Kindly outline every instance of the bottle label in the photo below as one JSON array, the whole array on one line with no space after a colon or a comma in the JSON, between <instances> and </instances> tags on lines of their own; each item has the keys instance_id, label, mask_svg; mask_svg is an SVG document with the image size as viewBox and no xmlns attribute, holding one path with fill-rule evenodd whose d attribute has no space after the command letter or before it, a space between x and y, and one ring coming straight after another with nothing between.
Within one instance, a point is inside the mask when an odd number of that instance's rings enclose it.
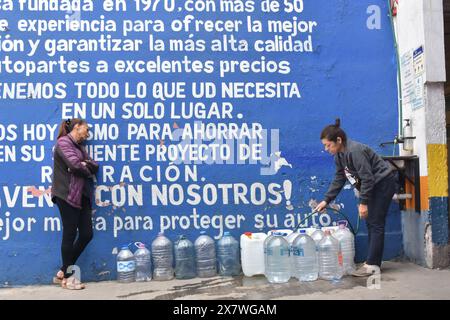
<instances>
[{"instance_id":1,"label":"bottle label","mask_svg":"<svg viewBox=\"0 0 450 320\"><path fill-rule=\"evenodd\" d=\"M117 264L117 272L131 272L135 271L135 266L136 268L135 261L118 261Z\"/></svg>"},{"instance_id":2,"label":"bottle label","mask_svg":"<svg viewBox=\"0 0 450 320\"><path fill-rule=\"evenodd\" d=\"M282 249L281 247L280 252L280 256L284 256L285 255L289 256L290 254L290 250L288 249Z\"/></svg>"},{"instance_id":3,"label":"bottle label","mask_svg":"<svg viewBox=\"0 0 450 320\"><path fill-rule=\"evenodd\" d=\"M269 248L265 248L264 252L265 252L266 255L273 255L273 249Z\"/></svg>"},{"instance_id":4,"label":"bottle label","mask_svg":"<svg viewBox=\"0 0 450 320\"><path fill-rule=\"evenodd\" d=\"M338 255L338 259L339 265L341 265L342 267L343 263L343 258L342 251L339 251Z\"/></svg>"},{"instance_id":5,"label":"bottle label","mask_svg":"<svg viewBox=\"0 0 450 320\"><path fill-rule=\"evenodd\" d=\"M304 251L301 247L300 249L294 249L294 251L293 252L294 256L304 257Z\"/></svg>"}]
</instances>

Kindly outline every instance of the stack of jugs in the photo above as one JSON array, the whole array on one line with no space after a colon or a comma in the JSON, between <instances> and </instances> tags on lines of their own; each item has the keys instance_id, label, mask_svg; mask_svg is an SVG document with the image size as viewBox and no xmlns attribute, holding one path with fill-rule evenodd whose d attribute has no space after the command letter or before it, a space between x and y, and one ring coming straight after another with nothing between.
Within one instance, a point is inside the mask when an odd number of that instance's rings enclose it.
<instances>
[{"instance_id":1,"label":"stack of jugs","mask_svg":"<svg viewBox=\"0 0 450 320\"><path fill-rule=\"evenodd\" d=\"M138 248L135 252L134 255L136 263L136 281L140 282L141 281L149 281L152 279L151 262L151 253L146 247L144 243L138 242L136 244Z\"/></svg>"},{"instance_id":2,"label":"stack of jugs","mask_svg":"<svg viewBox=\"0 0 450 320\"><path fill-rule=\"evenodd\" d=\"M343 275L343 271L342 256L340 248L339 241L332 236L330 231L326 230L323 239L319 243L317 247L318 252L319 268L319 278L326 280L337 280L341 279Z\"/></svg>"},{"instance_id":3,"label":"stack of jugs","mask_svg":"<svg viewBox=\"0 0 450 320\"><path fill-rule=\"evenodd\" d=\"M246 232L240 236L241 258L242 269L245 276L250 277L257 275L265 275L265 264L264 243L267 237L267 233L256 233Z\"/></svg>"},{"instance_id":4,"label":"stack of jugs","mask_svg":"<svg viewBox=\"0 0 450 320\"><path fill-rule=\"evenodd\" d=\"M173 250L172 243L163 233L159 233L156 239L152 243L151 250L154 268L153 275L154 280L162 281L169 280L173 279L174 275L173 264Z\"/></svg>"},{"instance_id":5,"label":"stack of jugs","mask_svg":"<svg viewBox=\"0 0 450 320\"><path fill-rule=\"evenodd\" d=\"M120 251L117 256L117 281L121 283L129 283L135 281L135 273L136 265L135 258L133 254L127 245L123 245Z\"/></svg>"},{"instance_id":6,"label":"stack of jugs","mask_svg":"<svg viewBox=\"0 0 450 320\"><path fill-rule=\"evenodd\" d=\"M230 232L224 232L223 237L218 241L217 246L217 253L219 274L222 276L235 276L240 274L241 265L240 264L240 253L239 244L235 238L231 236Z\"/></svg>"},{"instance_id":7,"label":"stack of jugs","mask_svg":"<svg viewBox=\"0 0 450 320\"><path fill-rule=\"evenodd\" d=\"M354 262L355 252L354 236L352 232L346 227L346 221L339 221L339 228L333 235L339 242L340 244L342 255L344 274L351 275L355 270L355 266Z\"/></svg>"},{"instance_id":8,"label":"stack of jugs","mask_svg":"<svg viewBox=\"0 0 450 320\"><path fill-rule=\"evenodd\" d=\"M271 235L267 237L264 243L265 263L265 273L267 280L271 283L284 283L289 281L291 275L290 258L289 259L290 253L289 244L285 238L286 234L280 232L276 232Z\"/></svg>"},{"instance_id":9,"label":"stack of jugs","mask_svg":"<svg viewBox=\"0 0 450 320\"><path fill-rule=\"evenodd\" d=\"M197 271L198 277L204 278L216 276L217 275L216 256L215 243L213 239L207 235L202 230L201 234L196 240L194 244L196 255L196 261Z\"/></svg>"},{"instance_id":10,"label":"stack of jugs","mask_svg":"<svg viewBox=\"0 0 450 320\"><path fill-rule=\"evenodd\" d=\"M190 279L196 276L195 251L193 243L185 237L186 236L181 235L178 240L175 244L174 248L175 256L175 275L177 279Z\"/></svg>"},{"instance_id":11,"label":"stack of jugs","mask_svg":"<svg viewBox=\"0 0 450 320\"><path fill-rule=\"evenodd\" d=\"M292 276L297 278L300 281L313 281L317 280L318 276L318 262L316 250L316 245L313 239L309 236L307 234L305 230L301 230L299 235L295 238L291 246L292 250L292 272L293 270Z\"/></svg>"}]
</instances>

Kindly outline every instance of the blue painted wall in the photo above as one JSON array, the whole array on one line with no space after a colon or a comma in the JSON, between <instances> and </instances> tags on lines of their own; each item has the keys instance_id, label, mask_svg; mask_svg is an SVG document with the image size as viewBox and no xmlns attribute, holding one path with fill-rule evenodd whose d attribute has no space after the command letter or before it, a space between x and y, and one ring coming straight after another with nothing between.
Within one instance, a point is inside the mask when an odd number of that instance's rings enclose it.
<instances>
[{"instance_id":1,"label":"blue painted wall","mask_svg":"<svg viewBox=\"0 0 450 320\"><path fill-rule=\"evenodd\" d=\"M249 186L254 183L277 184L276 190L281 191L285 180L292 181L292 203L294 210L287 209L285 193L279 193L279 203L256 205L248 204L182 205L152 206L151 182L142 182L138 176L132 184L143 185L144 206L95 207L95 218L105 218L107 231L96 230L92 241L79 260L83 281L115 279L115 261L114 248L133 241L151 242L159 231L160 216L190 216L194 209L201 215L243 215L245 219L239 228L228 228L235 237L246 231L258 231L254 218L261 215L272 223L277 218L279 228L285 228L284 221L287 214L294 213L304 217L310 210L308 204L312 198L320 201L334 175L334 165L332 157L324 151L319 139L321 129L339 117L349 137L367 144L384 155L392 155L392 148L380 149L378 143L391 140L397 131L397 97L395 58L390 24L387 13L386 1L334 1L320 0L306 3L300 18L317 21L318 25L313 34L313 53L264 53L266 60L289 60L291 68L290 75L233 73L222 80L218 74L117 74L113 72L103 75L92 72L87 75L56 73L26 77L22 74L2 74L1 82L62 82L70 85L76 81L112 81L135 84L141 81L151 84L156 81L215 82L298 82L302 98L244 99L233 99L234 112L232 122L261 123L264 129L279 129L279 148L273 147L272 152L278 151L293 167L284 166L274 175L261 175L261 169L267 164L198 165L199 179L198 184L243 183ZM33 197L28 201L37 207L24 207L20 192L17 204L8 208L5 187L13 194L15 186L41 186L45 191L51 184L40 180L41 166L52 166L51 154L54 140L24 142L19 140L13 141L1 140L0 144L8 146L26 144L44 146L46 157L42 162L5 162L0 164L0 216L2 223L0 238L0 285L14 285L48 283L59 267L61 231L43 231L44 217L60 217L57 208L49 206L38 207L39 198ZM74 91L69 91L66 100L52 99L0 100L0 125L16 124L19 138L23 135L23 125L43 123L54 125L60 123L62 102L96 102L88 99L77 100ZM399 207L393 204L389 212L386 239L385 260L401 254L401 228ZM102 58L110 62L119 59L155 59L156 53L67 53L66 59L80 59L94 62ZM154 229L121 231L114 237L113 229L114 217L151 216ZM254 53L213 53L208 50L202 53L187 54L192 59L219 61L226 58L259 60L262 55ZM344 190L336 201L344 205L344 211L355 225L357 216L356 203L352 190ZM6 238L6 224L17 218L26 219L30 217L37 219L31 231L13 232ZM182 232L193 241L202 229L214 237L221 234L215 227L183 230L179 227L165 232L173 241ZM127 160L113 162L99 161L102 166L109 165L119 168L126 164L138 169L143 165L168 167L168 162L131 162ZM366 227L362 225L356 244L358 262L364 260L367 247ZM367 24L374 12L367 8L373 4L380 8L380 29L368 29ZM245 19L245 14L197 14L202 19ZM253 17L262 21L293 17L284 13L260 14L254 13ZM128 122L118 119L95 120L87 116L88 123L117 123L124 131ZM106 16L119 22L127 18L142 18L146 15L110 13ZM13 39L28 39L30 35L25 35L10 27L7 33ZM25 14L16 10L7 16L11 26ZM105 142L111 144L130 144L123 130L118 140ZM235 35L253 42L260 35L240 32ZM7 54L13 59L27 59L25 54L0 52L2 60ZM178 59L184 55L164 52L160 55L167 59ZM40 39L66 37L64 33L43 34ZM147 41L147 33L134 33L128 37ZM332 215L322 221L325 226L341 218ZM81 19L97 17L102 13L82 13ZM32 60L47 59L41 48ZM166 39L177 35L167 31L156 36ZM211 39L217 34L194 34L198 38ZM119 175L115 174L116 183L103 183L99 174L99 184L112 186L119 182ZM159 14L159 18L169 22L173 17L168 14ZM167 117L156 122L173 124L174 120ZM113 101L119 106L127 100L122 96ZM159 141L141 141L137 144L159 144ZM195 121L176 121L179 127ZM31 19L39 17L37 12L24 17ZM89 141L91 145L106 143L103 141ZM266 232L270 229L265 223L261 230ZM193 182L180 182L185 188ZM241 112L244 119L235 118ZM53 16L60 19L62 14L58 13ZM155 103L156 99L143 99ZM151 121L132 120L138 123Z\"/></svg>"}]
</instances>

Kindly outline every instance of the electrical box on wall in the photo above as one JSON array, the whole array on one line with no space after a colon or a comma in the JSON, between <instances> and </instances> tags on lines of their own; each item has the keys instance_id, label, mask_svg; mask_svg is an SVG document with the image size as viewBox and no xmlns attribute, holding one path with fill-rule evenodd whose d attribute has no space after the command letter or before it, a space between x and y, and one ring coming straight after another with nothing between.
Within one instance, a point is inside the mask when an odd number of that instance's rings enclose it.
<instances>
[{"instance_id":1,"label":"electrical box on wall","mask_svg":"<svg viewBox=\"0 0 450 320\"><path fill-rule=\"evenodd\" d=\"M390 163L390 164L398 173L399 184L395 199L399 201L400 210L415 209L413 210L419 213L421 212L420 181L419 157L415 156L386 156L382 158Z\"/></svg>"}]
</instances>

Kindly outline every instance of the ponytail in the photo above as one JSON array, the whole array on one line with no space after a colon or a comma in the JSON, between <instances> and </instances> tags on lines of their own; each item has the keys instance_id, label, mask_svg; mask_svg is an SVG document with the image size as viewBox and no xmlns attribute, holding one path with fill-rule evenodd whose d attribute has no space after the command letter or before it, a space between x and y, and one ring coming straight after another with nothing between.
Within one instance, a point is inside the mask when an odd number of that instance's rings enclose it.
<instances>
[{"instance_id":1,"label":"ponytail","mask_svg":"<svg viewBox=\"0 0 450 320\"><path fill-rule=\"evenodd\" d=\"M80 125L84 124L87 122L85 120L77 118L72 118L74 119L70 119L64 120L61 122L57 138L58 139L61 137L68 135L74 128L77 124Z\"/></svg>"},{"instance_id":2,"label":"ponytail","mask_svg":"<svg viewBox=\"0 0 450 320\"><path fill-rule=\"evenodd\" d=\"M339 118L337 118L334 125L329 125L322 130L320 137L321 140L326 139L333 142L337 142L337 138L341 138L343 144L346 145L347 141L347 137L345 132L340 128L341 122Z\"/></svg>"}]
</instances>

